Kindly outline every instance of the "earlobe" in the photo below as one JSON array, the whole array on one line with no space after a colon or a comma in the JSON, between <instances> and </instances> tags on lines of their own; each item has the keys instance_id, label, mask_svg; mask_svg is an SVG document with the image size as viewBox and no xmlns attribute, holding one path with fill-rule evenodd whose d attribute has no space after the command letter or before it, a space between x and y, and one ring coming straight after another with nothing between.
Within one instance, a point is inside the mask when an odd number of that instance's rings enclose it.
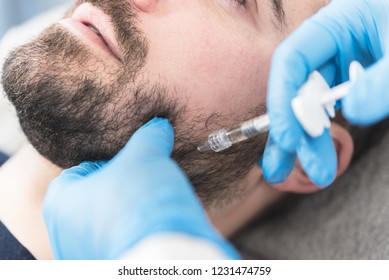
<instances>
[{"instance_id":1,"label":"earlobe","mask_svg":"<svg viewBox=\"0 0 389 280\"><path fill-rule=\"evenodd\" d=\"M353 154L354 150L354 146L352 138L349 132L344 128L337 124L333 124L331 130L331 135L334 141L335 148L338 156L338 166L337 177L341 176L347 169L351 161Z\"/></svg>"},{"instance_id":2,"label":"earlobe","mask_svg":"<svg viewBox=\"0 0 389 280\"><path fill-rule=\"evenodd\" d=\"M347 169L350 163L353 153L353 142L351 136L347 130L335 123L333 123L331 127L331 134L334 144L337 155L338 161L337 177L343 174ZM296 161L296 164L292 172L285 182L272 186L280 191L300 193L308 193L315 192L321 189L311 181L306 174L298 161Z\"/></svg>"},{"instance_id":3,"label":"earlobe","mask_svg":"<svg viewBox=\"0 0 389 280\"><path fill-rule=\"evenodd\" d=\"M143 12L148 13L152 12L156 9L157 3L158 5L159 0L132 0L134 6L139 10Z\"/></svg>"}]
</instances>

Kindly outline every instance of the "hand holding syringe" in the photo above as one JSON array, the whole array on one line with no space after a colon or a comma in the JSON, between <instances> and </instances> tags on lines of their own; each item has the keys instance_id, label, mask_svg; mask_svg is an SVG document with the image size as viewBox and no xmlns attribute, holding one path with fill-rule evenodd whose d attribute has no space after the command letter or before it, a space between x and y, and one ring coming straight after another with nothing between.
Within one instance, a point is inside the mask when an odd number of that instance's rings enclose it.
<instances>
[{"instance_id":1,"label":"hand holding syringe","mask_svg":"<svg viewBox=\"0 0 389 280\"><path fill-rule=\"evenodd\" d=\"M321 75L316 71L312 73L307 81L300 90L298 95L292 102L292 107L296 117L306 132L312 137L317 137L323 134L325 128L330 128L330 123L329 116L333 118L335 115L335 106L336 102L347 95L351 85L356 79L359 73L363 72L362 66L357 62L353 62L350 66L350 81L342 84L331 89ZM267 114L247 121L228 129L222 129L212 133L208 136L208 140L198 147L199 152L204 152L212 150L218 152L228 149L233 145L241 142L258 135L269 132L270 120Z\"/></svg>"}]
</instances>

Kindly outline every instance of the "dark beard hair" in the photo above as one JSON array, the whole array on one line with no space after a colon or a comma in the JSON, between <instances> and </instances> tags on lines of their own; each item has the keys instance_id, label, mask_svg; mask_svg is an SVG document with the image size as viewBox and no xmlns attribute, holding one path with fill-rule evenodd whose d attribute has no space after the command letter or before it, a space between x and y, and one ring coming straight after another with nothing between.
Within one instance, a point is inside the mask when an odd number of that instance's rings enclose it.
<instances>
[{"instance_id":1,"label":"dark beard hair","mask_svg":"<svg viewBox=\"0 0 389 280\"><path fill-rule=\"evenodd\" d=\"M209 128L232 125L230 118L216 113L211 116L204 116L200 107L194 118L189 120L185 116L186 104L179 104L163 85L146 82L135 82L136 78L144 65L148 49L146 41L142 35L134 26L134 21L126 14L132 11L127 1L88 1L101 8L114 19L114 24L120 47L126 50L123 69L116 73L111 73L109 69L103 69L109 78L109 82L100 78L98 73L85 69L90 61L96 61L104 66L104 62L95 57L82 44L59 25L55 25L47 29L33 42L21 47L12 53L4 65L2 83L9 98L16 108L21 125L31 144L45 157L57 165L67 168L85 161L109 160L121 149L136 130L155 116L168 118L176 129L176 143L173 156L183 168L189 177L204 205L220 207L237 198L244 192L243 181L251 167L257 162L265 144L265 138L257 137L221 153L199 153L196 148L208 133ZM265 108L255 108L236 123L263 113Z\"/></svg>"}]
</instances>

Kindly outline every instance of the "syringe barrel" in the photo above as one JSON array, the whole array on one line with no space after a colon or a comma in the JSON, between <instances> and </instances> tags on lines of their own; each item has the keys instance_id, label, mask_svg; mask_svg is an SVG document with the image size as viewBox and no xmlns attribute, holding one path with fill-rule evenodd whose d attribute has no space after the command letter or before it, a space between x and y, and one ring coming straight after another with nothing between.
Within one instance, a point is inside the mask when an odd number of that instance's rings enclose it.
<instances>
[{"instance_id":1,"label":"syringe barrel","mask_svg":"<svg viewBox=\"0 0 389 280\"><path fill-rule=\"evenodd\" d=\"M252 136L253 135L255 135L255 133L252 129L252 127L248 126L244 128L243 129L242 125L238 125L231 128L226 131L226 134L228 138L233 144L236 143L246 140Z\"/></svg>"},{"instance_id":2,"label":"syringe barrel","mask_svg":"<svg viewBox=\"0 0 389 280\"><path fill-rule=\"evenodd\" d=\"M222 151L232 146L233 144L241 142L261 133L267 132L269 128L269 118L265 115L245 122L241 124L228 129L222 129L210 134L208 138L208 144L211 149L216 152Z\"/></svg>"},{"instance_id":3,"label":"syringe barrel","mask_svg":"<svg viewBox=\"0 0 389 280\"><path fill-rule=\"evenodd\" d=\"M232 143L237 143L248 139L259 134L266 132L269 130L269 123L270 123L269 119L267 115L259 117L258 117L245 122L239 125L235 126L231 128L226 131L227 136Z\"/></svg>"}]
</instances>

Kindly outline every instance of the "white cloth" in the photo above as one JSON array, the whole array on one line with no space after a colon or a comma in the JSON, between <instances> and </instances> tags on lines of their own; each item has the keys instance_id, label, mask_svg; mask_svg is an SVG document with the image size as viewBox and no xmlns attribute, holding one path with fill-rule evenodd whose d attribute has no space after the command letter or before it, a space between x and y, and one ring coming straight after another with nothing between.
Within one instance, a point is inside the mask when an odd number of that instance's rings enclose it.
<instances>
[{"instance_id":1,"label":"white cloth","mask_svg":"<svg viewBox=\"0 0 389 280\"><path fill-rule=\"evenodd\" d=\"M188 235L176 233L157 234L149 237L140 242L133 248L122 256L122 260L226 260L229 258L214 245L205 239L195 238Z\"/></svg>"}]
</instances>

